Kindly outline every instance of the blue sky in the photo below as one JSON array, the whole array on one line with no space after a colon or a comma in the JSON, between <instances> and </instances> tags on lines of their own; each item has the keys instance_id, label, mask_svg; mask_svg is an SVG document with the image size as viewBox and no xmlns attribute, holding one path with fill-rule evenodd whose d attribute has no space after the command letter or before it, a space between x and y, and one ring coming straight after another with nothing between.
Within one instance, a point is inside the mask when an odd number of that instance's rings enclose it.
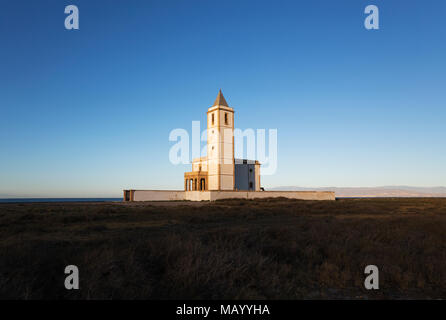
<instances>
[{"instance_id":1,"label":"blue sky","mask_svg":"<svg viewBox=\"0 0 446 320\"><path fill-rule=\"evenodd\" d=\"M155 1L103 1L97 0L43 1L1 0L0 16L0 196L61 197L120 196L123 188L148 189L182 189L184 171L190 170L188 165L172 165L169 161L169 132L177 127L191 130L191 120L205 121L205 112L214 100L220 87L235 112L236 128L278 128L278 169L275 175L262 177L265 188L290 185L310 187L403 185L424 186L446 185L446 60L445 1L353 0L327 1L253 1L249 0ZM371 31L364 28L364 8L371 3L380 8L380 29ZM64 28L65 5L78 5L80 13L80 30L69 31Z\"/></svg>"}]
</instances>

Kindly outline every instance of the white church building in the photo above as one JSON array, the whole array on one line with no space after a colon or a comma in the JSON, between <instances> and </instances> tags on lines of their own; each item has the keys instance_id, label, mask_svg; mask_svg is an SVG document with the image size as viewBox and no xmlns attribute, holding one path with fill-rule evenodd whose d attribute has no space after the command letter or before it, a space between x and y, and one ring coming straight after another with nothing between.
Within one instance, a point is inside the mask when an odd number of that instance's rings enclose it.
<instances>
[{"instance_id":1,"label":"white church building","mask_svg":"<svg viewBox=\"0 0 446 320\"><path fill-rule=\"evenodd\" d=\"M260 191L260 163L254 160L238 159L234 159L234 112L233 108L229 107L220 89L214 104L207 110L207 156L192 160L192 172L186 172L184 176L185 182L185 191L207 191L211 190L232 191Z\"/></svg>"},{"instance_id":2,"label":"white church building","mask_svg":"<svg viewBox=\"0 0 446 320\"><path fill-rule=\"evenodd\" d=\"M234 109L229 106L220 89L214 104L207 110L207 156L192 160L192 171L184 173L184 190L124 190L124 201L162 201L183 200L200 201L205 200L209 201L232 198L240 198L247 199L281 197L305 200L335 200L335 192L297 191L265 191L261 186L261 166L259 162L253 159L234 159Z\"/></svg>"}]
</instances>

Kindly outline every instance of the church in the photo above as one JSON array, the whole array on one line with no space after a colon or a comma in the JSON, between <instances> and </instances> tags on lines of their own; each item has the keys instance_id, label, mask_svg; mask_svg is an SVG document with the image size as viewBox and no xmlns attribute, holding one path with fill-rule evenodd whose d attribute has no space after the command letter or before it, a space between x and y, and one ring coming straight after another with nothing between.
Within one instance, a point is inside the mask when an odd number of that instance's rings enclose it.
<instances>
[{"instance_id":1,"label":"church","mask_svg":"<svg viewBox=\"0 0 446 320\"><path fill-rule=\"evenodd\" d=\"M234 154L234 109L230 107L220 90L212 106L207 109L207 155L193 160L192 165L192 171L184 173L184 190L140 190L128 189L124 190L123 202L140 201L212 201L224 199L231 199L286 198L304 200L335 200L335 193L328 191L265 191L261 184L261 164L253 159L235 159Z\"/></svg>"},{"instance_id":2,"label":"church","mask_svg":"<svg viewBox=\"0 0 446 320\"><path fill-rule=\"evenodd\" d=\"M184 191L233 190L261 191L260 180L260 163L254 160L238 159L234 159L234 109L229 106L220 89L214 104L207 110L207 156L192 160L192 171L184 173Z\"/></svg>"}]
</instances>

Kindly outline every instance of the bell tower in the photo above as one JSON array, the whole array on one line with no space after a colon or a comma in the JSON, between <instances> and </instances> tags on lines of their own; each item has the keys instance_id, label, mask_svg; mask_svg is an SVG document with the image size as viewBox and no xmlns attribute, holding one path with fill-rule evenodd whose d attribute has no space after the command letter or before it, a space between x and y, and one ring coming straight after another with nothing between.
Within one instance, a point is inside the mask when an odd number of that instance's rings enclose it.
<instances>
[{"instance_id":1,"label":"bell tower","mask_svg":"<svg viewBox=\"0 0 446 320\"><path fill-rule=\"evenodd\" d=\"M234 159L234 112L233 108L229 107L220 89L214 104L207 110L207 149L208 171L208 190L234 190L234 172L235 168Z\"/></svg>"}]
</instances>

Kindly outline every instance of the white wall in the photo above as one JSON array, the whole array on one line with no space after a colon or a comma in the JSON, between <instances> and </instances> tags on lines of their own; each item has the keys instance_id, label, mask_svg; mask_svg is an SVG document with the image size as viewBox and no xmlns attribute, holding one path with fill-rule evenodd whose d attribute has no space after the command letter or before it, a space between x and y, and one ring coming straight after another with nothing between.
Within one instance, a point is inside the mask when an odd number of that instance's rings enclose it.
<instances>
[{"instance_id":1,"label":"white wall","mask_svg":"<svg viewBox=\"0 0 446 320\"><path fill-rule=\"evenodd\" d=\"M246 191L188 191L150 190L134 190L134 201L171 201L178 200L201 201L213 201L221 199L227 199L234 198L243 199L274 198L281 197L293 199L306 200L335 200L335 193L333 192L294 191L266 191L262 192Z\"/></svg>"},{"instance_id":2,"label":"white wall","mask_svg":"<svg viewBox=\"0 0 446 320\"><path fill-rule=\"evenodd\" d=\"M186 192L185 193L185 200L194 201L209 201L210 199L210 191L188 191Z\"/></svg>"},{"instance_id":3,"label":"white wall","mask_svg":"<svg viewBox=\"0 0 446 320\"><path fill-rule=\"evenodd\" d=\"M335 200L335 192L324 192L302 191L265 191L261 192L251 191L212 191L210 195L210 200L213 201L221 199L228 199L233 198L248 199L271 198L275 198L282 197L291 199L304 200Z\"/></svg>"},{"instance_id":4,"label":"white wall","mask_svg":"<svg viewBox=\"0 0 446 320\"><path fill-rule=\"evenodd\" d=\"M134 193L134 201L168 201L183 200L185 199L185 195L184 191L157 190L135 190Z\"/></svg>"},{"instance_id":5,"label":"white wall","mask_svg":"<svg viewBox=\"0 0 446 320\"><path fill-rule=\"evenodd\" d=\"M335 192L327 192L305 191L261 191L259 192L248 192L248 199L265 198L274 198L283 197L292 199L305 200L335 200Z\"/></svg>"}]
</instances>

